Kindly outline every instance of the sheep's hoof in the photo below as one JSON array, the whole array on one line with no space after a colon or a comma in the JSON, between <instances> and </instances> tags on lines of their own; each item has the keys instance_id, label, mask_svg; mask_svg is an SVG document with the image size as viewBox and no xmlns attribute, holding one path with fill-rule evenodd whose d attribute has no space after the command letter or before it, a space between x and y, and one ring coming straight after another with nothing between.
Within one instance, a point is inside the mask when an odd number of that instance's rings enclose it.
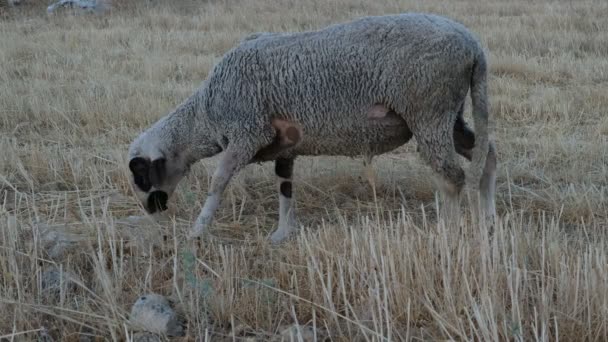
<instances>
[{"instance_id":1,"label":"sheep's hoof","mask_svg":"<svg viewBox=\"0 0 608 342\"><path fill-rule=\"evenodd\" d=\"M270 238L271 243L274 244L279 244L285 241L289 236L291 232L290 230L286 229L280 229L280 228L273 232Z\"/></svg>"},{"instance_id":2,"label":"sheep's hoof","mask_svg":"<svg viewBox=\"0 0 608 342\"><path fill-rule=\"evenodd\" d=\"M496 214L486 214L485 218L485 222L489 236L492 236L496 227L498 222L497 223L498 218L497 218Z\"/></svg>"},{"instance_id":3,"label":"sheep's hoof","mask_svg":"<svg viewBox=\"0 0 608 342\"><path fill-rule=\"evenodd\" d=\"M199 233L197 232L191 231L187 236L187 240L193 240L199 238L202 234L203 233Z\"/></svg>"},{"instance_id":4,"label":"sheep's hoof","mask_svg":"<svg viewBox=\"0 0 608 342\"><path fill-rule=\"evenodd\" d=\"M283 242L289 238L292 233L297 232L298 222L292 215L285 220L280 220L278 227L271 235L270 238L272 244L278 244Z\"/></svg>"},{"instance_id":5,"label":"sheep's hoof","mask_svg":"<svg viewBox=\"0 0 608 342\"><path fill-rule=\"evenodd\" d=\"M207 225L195 224L192 228L190 232L187 237L188 240L192 240L201 237L207 230Z\"/></svg>"}]
</instances>

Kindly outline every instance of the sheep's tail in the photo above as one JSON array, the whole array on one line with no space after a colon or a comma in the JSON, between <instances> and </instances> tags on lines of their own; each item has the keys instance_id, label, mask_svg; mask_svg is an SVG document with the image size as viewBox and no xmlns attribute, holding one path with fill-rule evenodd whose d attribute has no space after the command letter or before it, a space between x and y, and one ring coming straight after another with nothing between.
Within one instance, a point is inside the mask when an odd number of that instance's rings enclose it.
<instances>
[{"instance_id":1,"label":"sheep's tail","mask_svg":"<svg viewBox=\"0 0 608 342\"><path fill-rule=\"evenodd\" d=\"M475 137L475 145L472 152L472 158L468 178L469 184L473 185L474 189L478 189L484 169L489 148L488 107L487 84L487 64L485 55L481 50L474 62L470 86L470 93L472 101L472 112L474 123Z\"/></svg>"}]
</instances>

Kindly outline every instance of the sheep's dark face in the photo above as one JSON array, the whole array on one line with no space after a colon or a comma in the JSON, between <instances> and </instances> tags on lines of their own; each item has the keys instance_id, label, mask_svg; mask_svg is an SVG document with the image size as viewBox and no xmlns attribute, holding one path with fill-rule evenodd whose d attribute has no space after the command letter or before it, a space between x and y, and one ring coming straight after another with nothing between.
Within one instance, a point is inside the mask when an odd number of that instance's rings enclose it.
<instances>
[{"instance_id":1,"label":"sheep's dark face","mask_svg":"<svg viewBox=\"0 0 608 342\"><path fill-rule=\"evenodd\" d=\"M163 157L153 160L140 156L132 158L129 162L129 168L131 172L131 183L138 197L146 211L151 214L163 211L167 209L167 203L169 198L172 194L180 181L187 173L187 168L175 163Z\"/></svg>"}]
</instances>

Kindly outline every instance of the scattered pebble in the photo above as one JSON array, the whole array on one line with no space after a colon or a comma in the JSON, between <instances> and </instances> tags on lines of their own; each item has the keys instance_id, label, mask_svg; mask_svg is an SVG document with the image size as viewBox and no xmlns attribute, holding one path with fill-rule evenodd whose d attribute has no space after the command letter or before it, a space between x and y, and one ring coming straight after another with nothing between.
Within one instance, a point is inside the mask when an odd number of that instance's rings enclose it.
<instances>
[{"instance_id":1,"label":"scattered pebble","mask_svg":"<svg viewBox=\"0 0 608 342\"><path fill-rule=\"evenodd\" d=\"M48 329L47 329L44 327L39 328L42 329L38 332L38 336L37 341L40 342L54 342L54 340L50 335Z\"/></svg>"},{"instance_id":2,"label":"scattered pebble","mask_svg":"<svg viewBox=\"0 0 608 342\"><path fill-rule=\"evenodd\" d=\"M176 313L171 307L169 301L164 297L157 294L151 293L139 297L131 309L130 321L134 326L137 329L158 334L164 334L168 336L185 336L184 322L178 318Z\"/></svg>"},{"instance_id":3,"label":"scattered pebble","mask_svg":"<svg viewBox=\"0 0 608 342\"><path fill-rule=\"evenodd\" d=\"M92 13L100 13L108 8L108 1L96 0L60 0L55 3L47 7L47 13L52 13L59 8L65 7L72 8L78 8L84 11Z\"/></svg>"},{"instance_id":4,"label":"scattered pebble","mask_svg":"<svg viewBox=\"0 0 608 342\"><path fill-rule=\"evenodd\" d=\"M66 225L57 224L55 225L51 225L43 223L36 224L36 228L39 232L40 236L40 241L44 250L45 250L50 258L57 261L63 257L70 249L77 246L84 241L86 241L87 237L76 232L70 232L70 228Z\"/></svg>"},{"instance_id":5,"label":"scattered pebble","mask_svg":"<svg viewBox=\"0 0 608 342\"><path fill-rule=\"evenodd\" d=\"M318 331L314 331L312 326L307 326L294 324L288 327L281 331L280 339L276 340L281 342L298 341L310 342L315 341L323 341L325 336L322 332Z\"/></svg>"},{"instance_id":6,"label":"scattered pebble","mask_svg":"<svg viewBox=\"0 0 608 342\"><path fill-rule=\"evenodd\" d=\"M41 279L41 287L43 294L44 294L50 297L58 297L63 289L63 294L68 291L72 292L76 290L78 286L77 283L81 281L77 276L70 272L61 269L53 265L54 266L49 266L42 272Z\"/></svg>"},{"instance_id":7,"label":"scattered pebble","mask_svg":"<svg viewBox=\"0 0 608 342\"><path fill-rule=\"evenodd\" d=\"M160 342L162 341L159 335L153 333L147 332L138 332L134 334L131 341L136 342Z\"/></svg>"},{"instance_id":8,"label":"scattered pebble","mask_svg":"<svg viewBox=\"0 0 608 342\"><path fill-rule=\"evenodd\" d=\"M163 245L163 238L158 229L163 226L170 226L170 219L164 215L160 214L155 215L133 216L115 220L115 223L120 226L125 226L126 229L122 230L122 232L128 241L127 246L131 248L137 248L143 256L147 256L150 250Z\"/></svg>"}]
</instances>

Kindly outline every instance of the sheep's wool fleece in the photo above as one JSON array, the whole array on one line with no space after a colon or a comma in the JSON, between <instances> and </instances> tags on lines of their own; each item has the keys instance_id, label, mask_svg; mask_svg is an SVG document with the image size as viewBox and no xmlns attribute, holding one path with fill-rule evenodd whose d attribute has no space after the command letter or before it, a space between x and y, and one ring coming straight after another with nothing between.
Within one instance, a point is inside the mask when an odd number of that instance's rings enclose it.
<instances>
[{"instance_id":1,"label":"sheep's wool fleece","mask_svg":"<svg viewBox=\"0 0 608 342\"><path fill-rule=\"evenodd\" d=\"M474 65L483 53L478 40L462 25L444 17L425 14L405 14L362 18L315 31L296 33L254 33L228 52L214 68L198 94L205 125L232 141L258 136L270 139L272 118L280 118L297 123L303 129L303 140L293 153L300 154L357 155L366 153L379 154L393 149L405 143L408 126L415 135L429 127L429 123L445 121L446 133L451 130L456 112L463 104L470 85ZM378 102L398 114L398 120L371 126L368 114L370 108Z\"/></svg>"}]
</instances>

